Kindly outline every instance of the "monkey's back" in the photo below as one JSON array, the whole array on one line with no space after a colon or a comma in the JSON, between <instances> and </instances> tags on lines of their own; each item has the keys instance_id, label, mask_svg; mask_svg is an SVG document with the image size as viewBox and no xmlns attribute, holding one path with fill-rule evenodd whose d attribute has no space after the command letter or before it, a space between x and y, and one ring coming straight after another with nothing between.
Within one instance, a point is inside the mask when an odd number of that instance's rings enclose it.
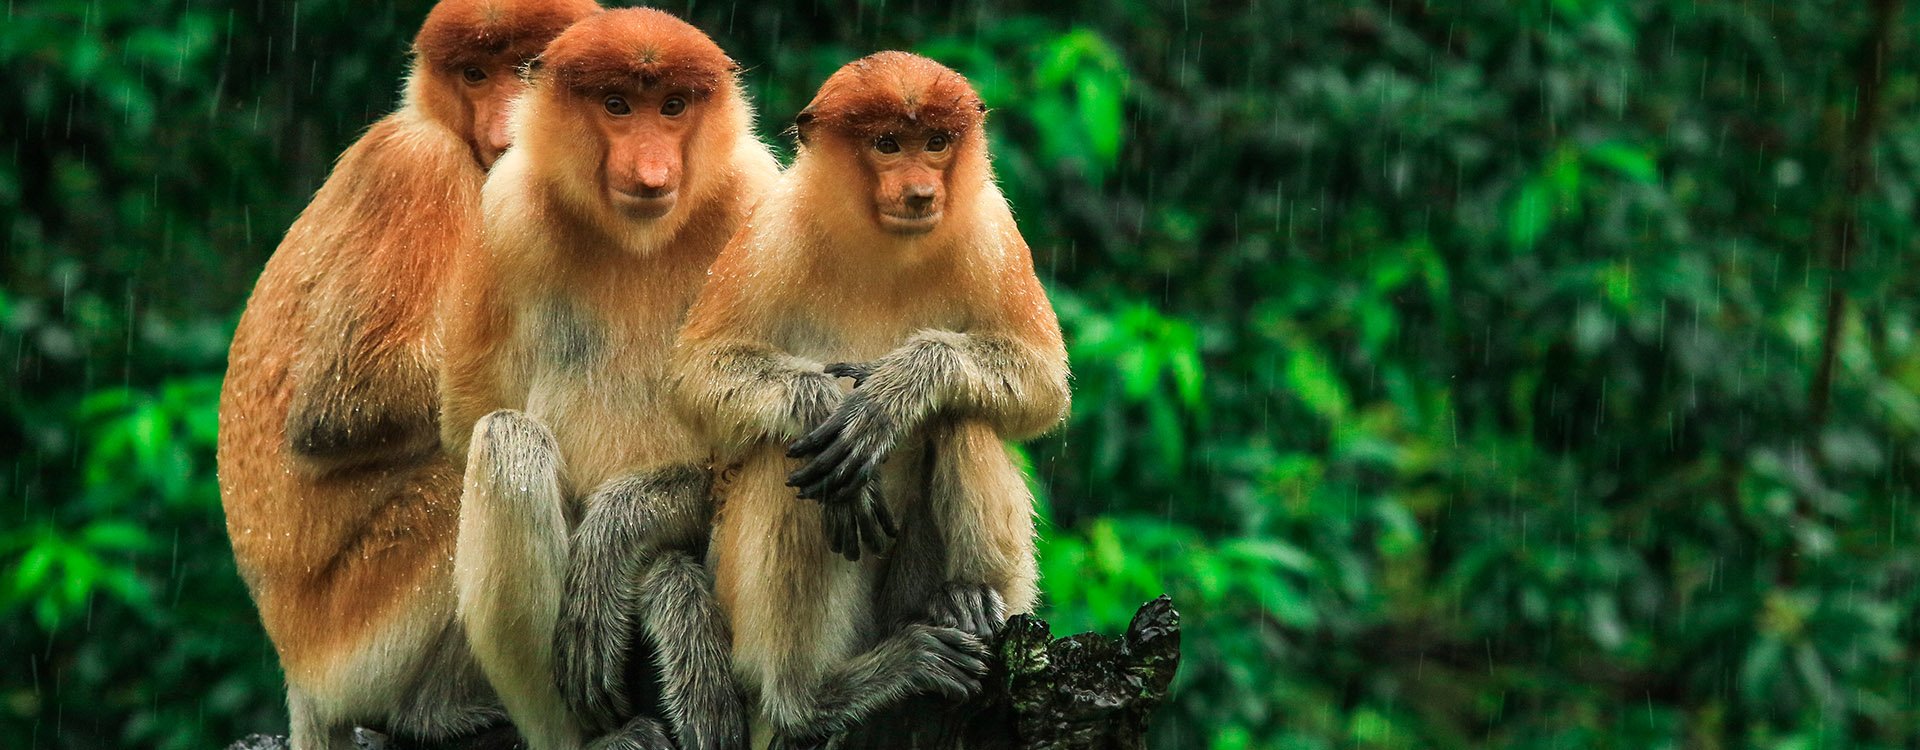
<instances>
[{"instance_id":1,"label":"monkey's back","mask_svg":"<svg viewBox=\"0 0 1920 750\"><path fill-rule=\"evenodd\" d=\"M407 642L436 636L453 609L448 565L458 513L459 471L436 447L341 467L324 466L296 453L288 440L287 423L300 366L314 356L306 330L328 306L337 306L373 344L370 355L357 361L376 389L392 380L397 390L417 387L419 365L439 356L429 334L434 290L441 285L446 257L474 224L481 175L460 139L405 109L378 122L347 152L268 262L236 330L221 398L218 461L222 499L235 557L291 683L313 692L352 693L347 683L372 672L361 661L402 658ZM393 397L434 399L430 386L425 392L393 393ZM429 424L398 427L436 435L428 407Z\"/></svg>"}]
</instances>

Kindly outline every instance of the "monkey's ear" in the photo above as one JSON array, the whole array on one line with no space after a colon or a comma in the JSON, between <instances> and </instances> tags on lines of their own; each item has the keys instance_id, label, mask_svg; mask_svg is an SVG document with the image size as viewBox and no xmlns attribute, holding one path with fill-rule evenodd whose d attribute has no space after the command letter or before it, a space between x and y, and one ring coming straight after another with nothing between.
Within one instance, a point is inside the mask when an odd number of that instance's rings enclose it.
<instances>
[{"instance_id":1,"label":"monkey's ear","mask_svg":"<svg viewBox=\"0 0 1920 750\"><path fill-rule=\"evenodd\" d=\"M815 121L815 114L809 110L804 110L795 116L793 128L800 143L807 145L809 126Z\"/></svg>"}]
</instances>

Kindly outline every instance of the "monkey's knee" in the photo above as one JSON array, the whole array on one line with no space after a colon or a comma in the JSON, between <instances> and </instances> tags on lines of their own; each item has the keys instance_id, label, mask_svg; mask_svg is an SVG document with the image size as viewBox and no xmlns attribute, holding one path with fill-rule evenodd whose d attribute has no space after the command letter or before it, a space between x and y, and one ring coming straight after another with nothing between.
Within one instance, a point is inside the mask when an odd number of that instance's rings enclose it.
<instances>
[{"instance_id":1,"label":"monkey's knee","mask_svg":"<svg viewBox=\"0 0 1920 750\"><path fill-rule=\"evenodd\" d=\"M557 441L549 429L521 412L500 409L476 422L463 484L456 567L465 567L461 559L478 562L493 558L495 547L521 544L564 545L566 532ZM484 549L485 558L478 557Z\"/></svg>"},{"instance_id":2,"label":"monkey's knee","mask_svg":"<svg viewBox=\"0 0 1920 750\"><path fill-rule=\"evenodd\" d=\"M468 479L475 479L475 467L483 468L493 475L484 478L497 480L508 479L557 465L558 443L551 430L537 420L520 411L503 409L487 414L474 424L468 458Z\"/></svg>"},{"instance_id":3,"label":"monkey's knee","mask_svg":"<svg viewBox=\"0 0 1920 750\"><path fill-rule=\"evenodd\" d=\"M476 660L524 733L545 740L532 743L537 747L566 747L578 742L576 729L560 701L552 685L552 641L564 581L568 544L555 441L549 430L520 412L498 411L477 422L464 484L454 559L457 612Z\"/></svg>"}]
</instances>

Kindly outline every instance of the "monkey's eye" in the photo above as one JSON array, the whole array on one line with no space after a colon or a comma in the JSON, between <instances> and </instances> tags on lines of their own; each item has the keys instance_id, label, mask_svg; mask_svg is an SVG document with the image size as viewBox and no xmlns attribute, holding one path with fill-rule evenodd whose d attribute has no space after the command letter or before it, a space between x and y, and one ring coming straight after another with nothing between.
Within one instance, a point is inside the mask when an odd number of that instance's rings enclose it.
<instances>
[{"instance_id":1,"label":"monkey's eye","mask_svg":"<svg viewBox=\"0 0 1920 750\"><path fill-rule=\"evenodd\" d=\"M478 67L468 66L462 72L463 76L466 82L470 84L477 84L486 80L488 76L486 72Z\"/></svg>"},{"instance_id":2,"label":"monkey's eye","mask_svg":"<svg viewBox=\"0 0 1920 750\"><path fill-rule=\"evenodd\" d=\"M883 136L874 141L874 148L881 153L886 154L892 154L900 151L900 147L895 139L891 136Z\"/></svg>"},{"instance_id":3,"label":"monkey's eye","mask_svg":"<svg viewBox=\"0 0 1920 750\"><path fill-rule=\"evenodd\" d=\"M667 117L676 117L685 112L688 106L688 102L684 97L678 96L673 96L666 99L662 104L660 110L660 114Z\"/></svg>"},{"instance_id":4,"label":"monkey's eye","mask_svg":"<svg viewBox=\"0 0 1920 750\"><path fill-rule=\"evenodd\" d=\"M631 114L632 111L628 103L622 96L612 95L606 97L603 103L606 111L610 114L616 116L625 116Z\"/></svg>"},{"instance_id":5,"label":"monkey's eye","mask_svg":"<svg viewBox=\"0 0 1920 750\"><path fill-rule=\"evenodd\" d=\"M940 152L945 150L949 146L949 141L948 137L942 134L936 134L929 138L925 146L925 150L929 152Z\"/></svg>"}]
</instances>

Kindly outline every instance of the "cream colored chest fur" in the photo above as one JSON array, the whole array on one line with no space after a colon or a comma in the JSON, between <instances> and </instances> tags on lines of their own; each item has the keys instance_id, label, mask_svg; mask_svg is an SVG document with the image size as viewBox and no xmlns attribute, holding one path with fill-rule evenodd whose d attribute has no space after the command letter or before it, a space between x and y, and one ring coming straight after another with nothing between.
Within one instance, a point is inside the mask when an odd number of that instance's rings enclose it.
<instances>
[{"instance_id":1,"label":"cream colored chest fur","mask_svg":"<svg viewBox=\"0 0 1920 750\"><path fill-rule=\"evenodd\" d=\"M603 276L562 293L534 296L514 302L513 357L525 393L524 410L554 431L572 495L584 495L610 478L671 463L700 460L704 456L693 434L673 415L667 381L672 340L691 301L697 279L685 269L663 268L645 274L608 269ZM653 300L656 304L594 304L595 301Z\"/></svg>"}]
</instances>

